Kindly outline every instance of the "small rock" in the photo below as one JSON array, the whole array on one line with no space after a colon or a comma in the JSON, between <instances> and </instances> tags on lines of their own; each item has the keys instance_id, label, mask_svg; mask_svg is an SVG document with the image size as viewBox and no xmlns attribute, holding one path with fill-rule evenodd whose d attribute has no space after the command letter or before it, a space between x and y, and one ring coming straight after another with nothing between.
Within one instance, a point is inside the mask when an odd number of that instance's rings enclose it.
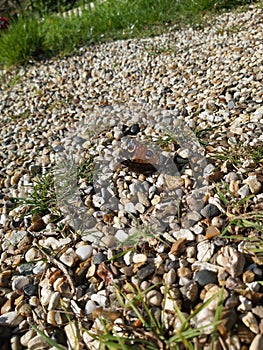
<instances>
[{"instance_id":1,"label":"small rock","mask_svg":"<svg viewBox=\"0 0 263 350\"><path fill-rule=\"evenodd\" d=\"M259 330L258 323L255 317L252 312L249 312L241 316L241 319L242 321L253 333L258 334Z\"/></svg>"},{"instance_id":2,"label":"small rock","mask_svg":"<svg viewBox=\"0 0 263 350\"><path fill-rule=\"evenodd\" d=\"M175 269L171 268L167 273L165 277L165 285L166 283L168 287L171 287L175 282L176 278L176 274Z\"/></svg>"},{"instance_id":3,"label":"small rock","mask_svg":"<svg viewBox=\"0 0 263 350\"><path fill-rule=\"evenodd\" d=\"M244 272L242 276L242 278L244 283L250 283L254 281L255 279L255 275L253 271L249 270L248 270Z\"/></svg>"},{"instance_id":4,"label":"small rock","mask_svg":"<svg viewBox=\"0 0 263 350\"><path fill-rule=\"evenodd\" d=\"M221 248L219 255L217 257L217 262L220 266L224 267L225 271L229 273L231 277L236 277L242 274L244 269L245 261L246 261L244 255L236 250L236 249L230 246L226 246Z\"/></svg>"},{"instance_id":5,"label":"small rock","mask_svg":"<svg viewBox=\"0 0 263 350\"><path fill-rule=\"evenodd\" d=\"M23 291L23 287L26 285L30 284L30 278L26 276L18 276L13 280L12 285L12 289L15 291L21 292Z\"/></svg>"},{"instance_id":6,"label":"small rock","mask_svg":"<svg viewBox=\"0 0 263 350\"><path fill-rule=\"evenodd\" d=\"M25 286L24 284L23 291L25 294L26 295L31 297L32 296L37 296L38 294L38 286L36 285L30 284L26 284Z\"/></svg>"},{"instance_id":7,"label":"small rock","mask_svg":"<svg viewBox=\"0 0 263 350\"><path fill-rule=\"evenodd\" d=\"M206 218L212 218L220 215L221 213L217 206L214 206L216 205L208 203L210 204L208 204L202 209L200 213Z\"/></svg>"},{"instance_id":8,"label":"small rock","mask_svg":"<svg viewBox=\"0 0 263 350\"><path fill-rule=\"evenodd\" d=\"M263 349L263 334L257 334L252 341L250 345L249 350L258 350Z\"/></svg>"},{"instance_id":9,"label":"small rock","mask_svg":"<svg viewBox=\"0 0 263 350\"><path fill-rule=\"evenodd\" d=\"M146 298L151 305L154 306L160 306L162 302L163 298L162 294L158 291L154 290L150 290L146 295Z\"/></svg>"},{"instance_id":10,"label":"small rock","mask_svg":"<svg viewBox=\"0 0 263 350\"><path fill-rule=\"evenodd\" d=\"M191 302L195 302L199 294L199 290L198 285L195 281L191 281L187 283L180 289L180 290L184 297L191 301Z\"/></svg>"},{"instance_id":11,"label":"small rock","mask_svg":"<svg viewBox=\"0 0 263 350\"><path fill-rule=\"evenodd\" d=\"M33 247L31 248L27 251L25 255L25 259L27 262L31 262L36 260L39 256L39 250L37 248Z\"/></svg>"},{"instance_id":12,"label":"small rock","mask_svg":"<svg viewBox=\"0 0 263 350\"><path fill-rule=\"evenodd\" d=\"M21 336L20 341L21 345L25 347L28 347L28 343L36 334L36 333L33 329L29 329L31 330L28 330L25 334Z\"/></svg>"},{"instance_id":13,"label":"small rock","mask_svg":"<svg viewBox=\"0 0 263 350\"><path fill-rule=\"evenodd\" d=\"M181 277L179 278L184 277L190 279L192 278L192 272L190 268L182 266L183 267L178 268L177 271L178 277Z\"/></svg>"},{"instance_id":14,"label":"small rock","mask_svg":"<svg viewBox=\"0 0 263 350\"><path fill-rule=\"evenodd\" d=\"M51 295L48 306L48 311L55 309L59 306L60 299L60 295L59 292L55 292Z\"/></svg>"},{"instance_id":15,"label":"small rock","mask_svg":"<svg viewBox=\"0 0 263 350\"><path fill-rule=\"evenodd\" d=\"M215 285L213 285L206 293L204 298L204 302L205 302L210 299L211 299L207 306L208 309L211 310L216 310L221 300L221 289L219 286ZM228 293L226 289L224 289L223 294L223 300L224 300L228 297ZM218 295L215 297L216 293Z\"/></svg>"},{"instance_id":16,"label":"small rock","mask_svg":"<svg viewBox=\"0 0 263 350\"><path fill-rule=\"evenodd\" d=\"M73 249L74 248L69 248L60 256L59 260L66 265L70 267L74 265L76 261L76 255Z\"/></svg>"},{"instance_id":17,"label":"small rock","mask_svg":"<svg viewBox=\"0 0 263 350\"><path fill-rule=\"evenodd\" d=\"M249 189L249 187L246 183L244 186L240 187L240 189L236 192L241 196L239 197L244 198L248 196L250 192Z\"/></svg>"},{"instance_id":18,"label":"small rock","mask_svg":"<svg viewBox=\"0 0 263 350\"><path fill-rule=\"evenodd\" d=\"M202 262L203 261L209 261L213 255L214 253L215 247L213 243L207 240L205 240L198 243L197 248L197 260Z\"/></svg>"},{"instance_id":19,"label":"small rock","mask_svg":"<svg viewBox=\"0 0 263 350\"><path fill-rule=\"evenodd\" d=\"M219 330L223 328L225 330L223 333L223 335L230 331L236 324L237 320L237 313L235 310L235 309L225 306L224 306L222 310L222 312L220 316L221 320L220 326Z\"/></svg>"},{"instance_id":20,"label":"small rock","mask_svg":"<svg viewBox=\"0 0 263 350\"><path fill-rule=\"evenodd\" d=\"M92 259L92 263L95 265L99 265L100 264L104 261L106 260L106 256L101 252L98 252L100 253L95 254Z\"/></svg>"},{"instance_id":21,"label":"small rock","mask_svg":"<svg viewBox=\"0 0 263 350\"><path fill-rule=\"evenodd\" d=\"M129 127L128 134L134 135L136 135L140 132L140 128L138 123L133 124L130 128Z\"/></svg>"},{"instance_id":22,"label":"small rock","mask_svg":"<svg viewBox=\"0 0 263 350\"><path fill-rule=\"evenodd\" d=\"M88 245L83 245L79 247L78 247L75 252L78 257L81 261L85 261L86 260L92 256L93 250L92 246Z\"/></svg>"},{"instance_id":23,"label":"small rock","mask_svg":"<svg viewBox=\"0 0 263 350\"><path fill-rule=\"evenodd\" d=\"M257 179L257 176L255 175L251 175L253 176L249 176L245 181L244 179L244 183L248 185L251 192L251 193L255 194L259 193L262 187L261 181L260 183Z\"/></svg>"},{"instance_id":24,"label":"small rock","mask_svg":"<svg viewBox=\"0 0 263 350\"><path fill-rule=\"evenodd\" d=\"M15 311L10 311L0 316L0 326L5 326L14 327L18 326L23 319L24 318Z\"/></svg>"},{"instance_id":25,"label":"small rock","mask_svg":"<svg viewBox=\"0 0 263 350\"><path fill-rule=\"evenodd\" d=\"M49 348L49 345L41 335L36 335L36 336L30 339L27 346L28 348L28 350L41 350Z\"/></svg>"},{"instance_id":26,"label":"small rock","mask_svg":"<svg viewBox=\"0 0 263 350\"><path fill-rule=\"evenodd\" d=\"M219 235L220 234L220 230L216 227L211 225L211 226L208 227L206 231L206 238L209 239L213 238ZM216 217L214 218L212 219L214 220L216 218L218 218Z\"/></svg>"},{"instance_id":27,"label":"small rock","mask_svg":"<svg viewBox=\"0 0 263 350\"><path fill-rule=\"evenodd\" d=\"M119 242L123 242L128 239L129 236L125 231L120 229L121 230L117 230L116 234L115 232L115 237Z\"/></svg>"},{"instance_id":28,"label":"small rock","mask_svg":"<svg viewBox=\"0 0 263 350\"><path fill-rule=\"evenodd\" d=\"M13 305L13 303L11 299L7 299L3 305L1 307L1 311L0 309L1 314L4 314L8 312L12 311L13 307L12 303Z\"/></svg>"},{"instance_id":29,"label":"small rock","mask_svg":"<svg viewBox=\"0 0 263 350\"><path fill-rule=\"evenodd\" d=\"M138 199L141 204L145 207L146 207L146 208L150 206L151 204L148 198L148 194L147 194L143 192L139 191L140 192L137 192Z\"/></svg>"},{"instance_id":30,"label":"small rock","mask_svg":"<svg viewBox=\"0 0 263 350\"><path fill-rule=\"evenodd\" d=\"M126 204L125 202L124 208L126 212L136 214L137 212L135 206L132 202L127 202Z\"/></svg>"},{"instance_id":31,"label":"small rock","mask_svg":"<svg viewBox=\"0 0 263 350\"><path fill-rule=\"evenodd\" d=\"M252 309L253 314L254 314L260 318L263 319L263 305L259 305L253 308Z\"/></svg>"},{"instance_id":32,"label":"small rock","mask_svg":"<svg viewBox=\"0 0 263 350\"><path fill-rule=\"evenodd\" d=\"M32 314L32 309L30 305L26 303L25 303L22 301L18 306L17 304L16 310L18 314L25 318L26 317L30 317Z\"/></svg>"},{"instance_id":33,"label":"small rock","mask_svg":"<svg viewBox=\"0 0 263 350\"><path fill-rule=\"evenodd\" d=\"M61 325L63 324L63 320L62 313L58 311L54 310L49 310L47 314L47 320L46 318L47 323L56 326Z\"/></svg>"},{"instance_id":34,"label":"small rock","mask_svg":"<svg viewBox=\"0 0 263 350\"><path fill-rule=\"evenodd\" d=\"M95 302L100 306L104 308L106 307L107 298L106 295L104 295L103 291L101 291L96 294L92 294L91 296L91 300Z\"/></svg>"},{"instance_id":35,"label":"small rock","mask_svg":"<svg viewBox=\"0 0 263 350\"><path fill-rule=\"evenodd\" d=\"M198 328L202 328L202 333L205 334L209 335L213 333L214 329L213 323L214 321L214 311L211 310L207 308L203 308L192 318L191 319L191 323L196 329Z\"/></svg>"},{"instance_id":36,"label":"small rock","mask_svg":"<svg viewBox=\"0 0 263 350\"><path fill-rule=\"evenodd\" d=\"M188 229L180 229L182 230L173 232L173 236L178 240L183 238L184 239L188 240L189 241L194 241L195 239L195 235Z\"/></svg>"},{"instance_id":37,"label":"small rock","mask_svg":"<svg viewBox=\"0 0 263 350\"><path fill-rule=\"evenodd\" d=\"M204 269L199 271L198 271L195 276L194 279L200 286L204 286L211 283L214 284L218 283L217 282L217 274L216 272Z\"/></svg>"},{"instance_id":38,"label":"small rock","mask_svg":"<svg viewBox=\"0 0 263 350\"><path fill-rule=\"evenodd\" d=\"M40 261L42 260L39 261L36 263L34 269L33 267L33 272L35 275L42 274L47 268L48 264L44 261Z\"/></svg>"},{"instance_id":39,"label":"small rock","mask_svg":"<svg viewBox=\"0 0 263 350\"><path fill-rule=\"evenodd\" d=\"M252 305L253 306L251 301L244 297L240 295L239 297L240 303L240 304L237 309L238 310L243 312L246 311L250 311L252 309Z\"/></svg>"},{"instance_id":40,"label":"small rock","mask_svg":"<svg viewBox=\"0 0 263 350\"><path fill-rule=\"evenodd\" d=\"M0 273L0 287L5 287L9 286L12 273L12 271L11 270L7 270Z\"/></svg>"},{"instance_id":41,"label":"small rock","mask_svg":"<svg viewBox=\"0 0 263 350\"><path fill-rule=\"evenodd\" d=\"M143 254L134 254L132 259L134 264L145 263L147 260L147 255Z\"/></svg>"},{"instance_id":42,"label":"small rock","mask_svg":"<svg viewBox=\"0 0 263 350\"><path fill-rule=\"evenodd\" d=\"M85 309L84 310L86 315L92 314L92 313L96 308L97 307L95 302L92 300L88 300L85 306Z\"/></svg>"},{"instance_id":43,"label":"small rock","mask_svg":"<svg viewBox=\"0 0 263 350\"><path fill-rule=\"evenodd\" d=\"M140 280L144 280L144 279L152 274L155 270L155 265L153 264L147 264L146 266L142 268L138 271L137 275Z\"/></svg>"}]
</instances>

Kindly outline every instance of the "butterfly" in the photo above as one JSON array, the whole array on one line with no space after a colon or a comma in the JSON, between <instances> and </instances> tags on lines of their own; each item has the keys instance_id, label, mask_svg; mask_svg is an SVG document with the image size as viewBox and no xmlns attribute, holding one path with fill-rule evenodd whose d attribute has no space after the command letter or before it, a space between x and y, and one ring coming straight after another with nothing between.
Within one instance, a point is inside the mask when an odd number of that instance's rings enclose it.
<instances>
[{"instance_id":1,"label":"butterfly","mask_svg":"<svg viewBox=\"0 0 263 350\"><path fill-rule=\"evenodd\" d=\"M127 154L129 158L122 161L121 164L122 164L128 167L130 171L146 175L150 175L156 173L158 169L162 162L162 157L160 153L149 146L132 139L127 142L126 148Z\"/></svg>"}]
</instances>

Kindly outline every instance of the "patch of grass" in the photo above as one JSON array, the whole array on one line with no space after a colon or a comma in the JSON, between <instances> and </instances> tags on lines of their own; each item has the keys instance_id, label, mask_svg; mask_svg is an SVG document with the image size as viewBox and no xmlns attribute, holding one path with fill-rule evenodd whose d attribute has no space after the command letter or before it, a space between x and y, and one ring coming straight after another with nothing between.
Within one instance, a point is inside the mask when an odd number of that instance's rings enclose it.
<instances>
[{"instance_id":1,"label":"patch of grass","mask_svg":"<svg viewBox=\"0 0 263 350\"><path fill-rule=\"evenodd\" d=\"M39 9L39 15L30 12L19 16L17 20L11 20L11 24L8 30L0 36L0 59L1 65L8 66L24 64L32 59L49 57L59 55L72 54L76 48L96 42L112 39L155 35L166 31L168 25L179 26L200 23L206 13L249 3L249 1L242 1L186 0L179 1L169 0L107 0L105 1L95 1L93 9L83 7L81 16L72 15L68 18L47 11L45 15Z\"/></svg>"},{"instance_id":2,"label":"patch of grass","mask_svg":"<svg viewBox=\"0 0 263 350\"><path fill-rule=\"evenodd\" d=\"M36 18L30 18L18 17L17 21L11 20L11 28L4 33L0 35L0 64L6 66L10 66L14 64L20 65L27 62L32 57L38 57L45 51L44 47L44 43L45 37L42 23Z\"/></svg>"},{"instance_id":3,"label":"patch of grass","mask_svg":"<svg viewBox=\"0 0 263 350\"><path fill-rule=\"evenodd\" d=\"M120 306L125 316L131 309L137 320L132 326L127 319L124 323L114 324L106 319L101 319L102 329L92 332L88 331L89 335L94 339L99 341L101 350L120 349L136 349L159 350L180 350L184 345L184 349L193 350L197 348L194 340L204 334L204 329L211 326L213 330L211 339L212 339L210 349L213 350L213 345L218 335L218 327L221 322L221 314L223 305L224 293L224 287L210 299L195 309L191 315L187 316L183 313L174 301L174 312L179 321L179 327L169 331L165 322L166 311L162 310L160 320L155 318L150 307L147 302L147 293L157 286L152 286L143 292L138 288L129 285L130 291L135 297L130 298L116 286L117 296ZM206 308L214 298L218 298L218 307L215 313L212 324L207 323L204 327L195 327L192 322L193 318ZM165 291L164 299L170 296L169 288L166 286Z\"/></svg>"},{"instance_id":4,"label":"patch of grass","mask_svg":"<svg viewBox=\"0 0 263 350\"><path fill-rule=\"evenodd\" d=\"M57 203L55 190L54 183L54 177L52 172L48 172L47 174L43 175L39 175L34 178L33 182L32 189L27 198L22 198L17 200L18 205L26 205L28 208L28 212L30 212L33 216L37 217L40 215L42 216L48 213L52 213L60 216L59 212L57 208Z\"/></svg>"}]
</instances>

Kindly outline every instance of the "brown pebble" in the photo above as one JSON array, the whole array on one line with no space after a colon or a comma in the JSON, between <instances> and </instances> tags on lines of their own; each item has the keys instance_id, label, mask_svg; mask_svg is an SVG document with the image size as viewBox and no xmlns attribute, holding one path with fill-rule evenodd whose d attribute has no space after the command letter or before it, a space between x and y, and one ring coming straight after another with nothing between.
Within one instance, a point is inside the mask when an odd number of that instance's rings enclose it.
<instances>
[{"instance_id":1,"label":"brown pebble","mask_svg":"<svg viewBox=\"0 0 263 350\"><path fill-rule=\"evenodd\" d=\"M212 239L212 238L217 236L220 234L220 230L217 227L213 226L209 226L206 231L206 239Z\"/></svg>"},{"instance_id":2,"label":"brown pebble","mask_svg":"<svg viewBox=\"0 0 263 350\"><path fill-rule=\"evenodd\" d=\"M0 273L0 287L6 287L10 284L10 280L12 271L11 270L7 270Z\"/></svg>"},{"instance_id":3,"label":"brown pebble","mask_svg":"<svg viewBox=\"0 0 263 350\"><path fill-rule=\"evenodd\" d=\"M29 228L28 230L31 231L35 232L39 232L40 231L46 227L46 225L42 219L43 218L40 218L38 219L32 223L32 224Z\"/></svg>"},{"instance_id":4,"label":"brown pebble","mask_svg":"<svg viewBox=\"0 0 263 350\"><path fill-rule=\"evenodd\" d=\"M185 277L189 279L191 279L192 275L192 273L191 269L190 269L186 267L181 267L177 269L178 278L179 277Z\"/></svg>"},{"instance_id":5,"label":"brown pebble","mask_svg":"<svg viewBox=\"0 0 263 350\"><path fill-rule=\"evenodd\" d=\"M8 312L12 311L12 301L13 300L9 299L2 305L1 310L1 315L2 315Z\"/></svg>"},{"instance_id":6,"label":"brown pebble","mask_svg":"<svg viewBox=\"0 0 263 350\"><path fill-rule=\"evenodd\" d=\"M185 238L180 238L175 242L174 242L172 246L170 251L173 255L177 256L182 253L185 248L185 244L186 240Z\"/></svg>"},{"instance_id":7,"label":"brown pebble","mask_svg":"<svg viewBox=\"0 0 263 350\"><path fill-rule=\"evenodd\" d=\"M254 281L255 279L255 275L253 271L249 270L248 270L244 272L242 276L242 278L244 283L250 283Z\"/></svg>"}]
</instances>

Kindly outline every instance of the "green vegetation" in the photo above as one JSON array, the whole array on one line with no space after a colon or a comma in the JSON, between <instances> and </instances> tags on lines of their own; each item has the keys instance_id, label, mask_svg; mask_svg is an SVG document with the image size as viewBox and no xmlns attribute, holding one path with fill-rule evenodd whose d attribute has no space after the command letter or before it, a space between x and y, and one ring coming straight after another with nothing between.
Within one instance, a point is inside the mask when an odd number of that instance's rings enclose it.
<instances>
[{"instance_id":1,"label":"green vegetation","mask_svg":"<svg viewBox=\"0 0 263 350\"><path fill-rule=\"evenodd\" d=\"M57 204L56 195L54 184L54 177L52 171L44 175L40 175L35 177L33 183L32 190L29 194L27 198L17 199L19 205L26 205L29 211L32 215L36 217L40 215L44 215L50 213L55 214L59 216L58 209L57 211L56 204Z\"/></svg>"},{"instance_id":2,"label":"green vegetation","mask_svg":"<svg viewBox=\"0 0 263 350\"><path fill-rule=\"evenodd\" d=\"M224 288L223 288L211 298L202 304L198 306L192 314L188 316L182 312L174 300L174 315L177 320L178 328L169 330L166 323L167 314L164 310L158 319L153 314L147 302L147 293L158 286L154 285L142 292L139 288L135 288L130 284L128 284L129 292L128 294L123 293L117 285L116 288L118 301L125 315L128 315L126 311L131 311L137 319L131 327L129 320L125 318L124 324L120 324L121 329L117 332L114 328L112 322L108 317L101 317L100 320L104 328L95 334L89 331L88 332L90 336L99 341L100 346L99 350L122 349L140 349L155 350L166 349L177 350L181 349L182 344L186 350L196 350L196 344L195 339L204 334L204 329L208 327L213 329L211 336L211 345L210 349L212 350L215 339L214 335L217 333L219 324L221 323L221 315L223 302ZM208 323L204 326L196 328L193 324L193 319L215 299L218 299L218 308L214 316L213 324ZM166 285L165 290L164 301L168 298L172 298L168 287Z\"/></svg>"},{"instance_id":3,"label":"green vegetation","mask_svg":"<svg viewBox=\"0 0 263 350\"><path fill-rule=\"evenodd\" d=\"M217 1L211 0L183 0L179 1L169 0L118 0L94 1L94 7L90 8L87 1L76 3L82 10L80 15L69 15L64 17L61 12L67 9L76 2L59 1L53 2L41 0L31 2L32 4L25 9L21 9L19 15L14 18L10 18L10 28L0 34L0 66L8 66L24 64L33 59L39 59L70 54L80 46L111 39L154 35L166 31L168 25L178 27L188 24L200 24L206 15L224 9L228 9L235 6L247 4L251 1L239 0L226 1L222 0Z\"/></svg>"}]
</instances>

